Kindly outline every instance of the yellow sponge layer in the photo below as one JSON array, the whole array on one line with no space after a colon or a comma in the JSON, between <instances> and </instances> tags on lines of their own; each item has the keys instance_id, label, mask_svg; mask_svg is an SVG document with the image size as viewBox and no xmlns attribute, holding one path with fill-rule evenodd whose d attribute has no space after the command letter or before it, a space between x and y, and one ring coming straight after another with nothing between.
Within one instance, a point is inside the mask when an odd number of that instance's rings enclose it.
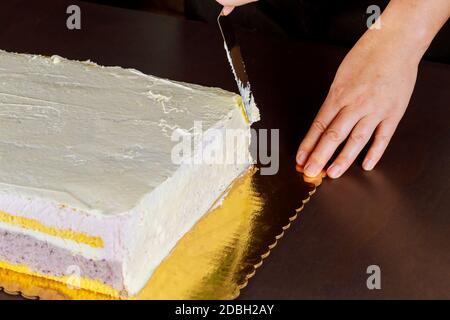
<instances>
[{"instance_id":1,"label":"yellow sponge layer","mask_svg":"<svg viewBox=\"0 0 450 320\"><path fill-rule=\"evenodd\" d=\"M5 261L0 261L0 287L6 288L6 291L21 292L25 296L36 296L41 298L54 299L121 299L120 295L117 290L99 281L80 277L68 276L56 277L58 276L41 275L24 265L17 265L9 263Z\"/></svg>"},{"instance_id":2,"label":"yellow sponge layer","mask_svg":"<svg viewBox=\"0 0 450 320\"><path fill-rule=\"evenodd\" d=\"M27 229L57 237L64 239L70 240L90 246L96 248L104 248L104 243L102 238L98 237L91 236L84 233L78 232L68 229L58 229L53 227L47 226L36 220L28 218L16 216L0 211L0 222L21 227L22 228Z\"/></svg>"}]
</instances>

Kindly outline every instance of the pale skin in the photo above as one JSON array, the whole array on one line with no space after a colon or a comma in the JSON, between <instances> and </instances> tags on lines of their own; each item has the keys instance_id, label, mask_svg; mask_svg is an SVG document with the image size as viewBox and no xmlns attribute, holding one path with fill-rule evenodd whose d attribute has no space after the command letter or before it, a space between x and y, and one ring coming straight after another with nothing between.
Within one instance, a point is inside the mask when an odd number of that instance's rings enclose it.
<instances>
[{"instance_id":1,"label":"pale skin","mask_svg":"<svg viewBox=\"0 0 450 320\"><path fill-rule=\"evenodd\" d=\"M319 175L324 169L330 178L338 178L348 169L366 145L373 138L362 164L363 170L371 171L382 157L408 105L415 85L419 63L434 37L450 17L450 0L392 0L381 16L381 29L369 28L346 56L339 68L326 98L308 132L299 146L296 158L297 164L302 167L305 175L312 177ZM256 1L242 0L216 0L224 6L223 14L228 14L237 6ZM341 143L343 148L331 164L327 165Z\"/></svg>"}]
</instances>

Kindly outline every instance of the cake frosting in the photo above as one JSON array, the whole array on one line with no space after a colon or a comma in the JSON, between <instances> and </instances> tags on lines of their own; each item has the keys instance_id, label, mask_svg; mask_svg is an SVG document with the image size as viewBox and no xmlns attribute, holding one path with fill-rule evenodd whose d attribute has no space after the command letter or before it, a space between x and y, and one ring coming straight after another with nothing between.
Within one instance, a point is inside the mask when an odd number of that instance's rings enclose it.
<instances>
[{"instance_id":1,"label":"cake frosting","mask_svg":"<svg viewBox=\"0 0 450 320\"><path fill-rule=\"evenodd\" d=\"M194 123L200 120L205 131L198 143L203 148L221 148L231 155L249 155L250 128L243 115L239 96L221 89L171 81L144 74L136 70L117 67L103 67L91 62L71 61L57 56L49 57L11 53L0 51L0 262L13 268L22 268L34 273L64 280L75 266L92 290L104 290L105 285L118 295L134 295L145 285L154 270L176 243L217 200L225 191L232 181L250 166L251 161L231 163L174 163L171 152L177 143L173 138L173 132L180 132L184 135L193 135ZM244 143L229 144L212 137L218 132L225 132L231 129L242 130Z\"/></svg>"}]
</instances>

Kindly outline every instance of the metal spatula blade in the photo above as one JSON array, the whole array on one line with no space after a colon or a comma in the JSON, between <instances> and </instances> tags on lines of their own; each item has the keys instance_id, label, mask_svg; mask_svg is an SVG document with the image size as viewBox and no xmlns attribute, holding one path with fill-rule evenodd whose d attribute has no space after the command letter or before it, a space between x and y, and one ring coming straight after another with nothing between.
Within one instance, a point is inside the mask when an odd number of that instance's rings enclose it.
<instances>
[{"instance_id":1,"label":"metal spatula blade","mask_svg":"<svg viewBox=\"0 0 450 320\"><path fill-rule=\"evenodd\" d=\"M246 114L247 120L251 123L254 119L252 116L252 105L254 104L254 100L249 80L246 71L239 44L235 35L234 29L228 17L223 15L221 11L217 19L220 30L224 40L224 45L228 60L231 66L232 71L237 84L240 95L241 95Z\"/></svg>"}]
</instances>

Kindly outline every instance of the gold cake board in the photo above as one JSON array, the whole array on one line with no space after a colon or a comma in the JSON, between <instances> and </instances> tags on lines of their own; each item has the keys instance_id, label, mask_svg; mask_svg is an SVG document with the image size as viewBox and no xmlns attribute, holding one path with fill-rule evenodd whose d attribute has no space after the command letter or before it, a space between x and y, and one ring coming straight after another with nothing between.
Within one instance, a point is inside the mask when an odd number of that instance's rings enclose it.
<instances>
[{"instance_id":1,"label":"gold cake board","mask_svg":"<svg viewBox=\"0 0 450 320\"><path fill-rule=\"evenodd\" d=\"M322 178L306 180L301 173L295 172L286 180L260 175L256 169L252 169L233 184L222 204L209 212L178 242L176 246L155 271L148 283L135 299L233 299L239 296L240 290L244 287L280 239L319 185ZM21 294L25 299L118 299L115 297L72 287L66 283L16 271L0 268L0 287L8 294ZM283 198L284 191L279 182L287 183L292 190L287 198Z\"/></svg>"}]
</instances>

